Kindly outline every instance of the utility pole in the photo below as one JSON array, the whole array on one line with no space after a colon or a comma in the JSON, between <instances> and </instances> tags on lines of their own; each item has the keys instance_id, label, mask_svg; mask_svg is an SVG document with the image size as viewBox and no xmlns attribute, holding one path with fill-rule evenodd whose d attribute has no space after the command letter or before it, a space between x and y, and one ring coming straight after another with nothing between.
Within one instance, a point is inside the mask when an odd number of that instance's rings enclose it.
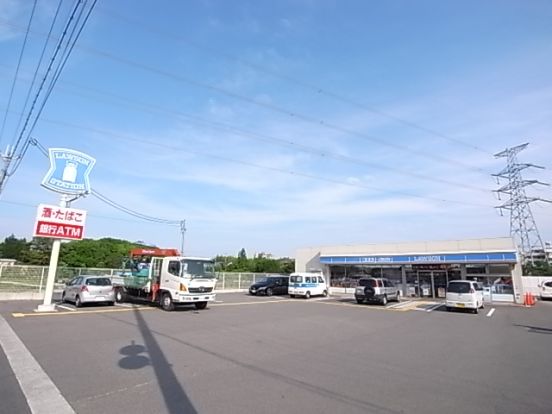
<instances>
[{"instance_id":1,"label":"utility pole","mask_svg":"<svg viewBox=\"0 0 552 414\"><path fill-rule=\"evenodd\" d=\"M507 166L499 173L492 175L497 177L497 183L500 184L500 179L504 179L508 182L497 190L499 201L501 193L508 196L508 200L501 205L497 206L501 213L503 209L510 211L510 234L514 239L517 244L524 263L530 262L534 262L534 257L538 250L544 252L544 244L541 238L530 207L531 203L537 201L552 202L541 198L527 196L525 190L526 187L537 184L549 186L549 184L541 182L537 180L523 180L521 172L528 168L535 168L544 169L544 167L526 163L519 163L517 159L517 154L526 148L529 144L525 143L520 145L506 149L496 154L495 158L507 158Z\"/></svg>"},{"instance_id":2,"label":"utility pole","mask_svg":"<svg viewBox=\"0 0 552 414\"><path fill-rule=\"evenodd\" d=\"M4 188L5 184L8 177L8 170L11 164L13 157L12 150L9 145L4 153L0 153L0 159L2 160L2 164L0 167L0 196Z\"/></svg>"},{"instance_id":3,"label":"utility pole","mask_svg":"<svg viewBox=\"0 0 552 414\"><path fill-rule=\"evenodd\" d=\"M185 240L186 224L186 220L181 220L183 221L180 221L181 242L181 246L180 253L182 255L184 255L184 244Z\"/></svg>"}]
</instances>

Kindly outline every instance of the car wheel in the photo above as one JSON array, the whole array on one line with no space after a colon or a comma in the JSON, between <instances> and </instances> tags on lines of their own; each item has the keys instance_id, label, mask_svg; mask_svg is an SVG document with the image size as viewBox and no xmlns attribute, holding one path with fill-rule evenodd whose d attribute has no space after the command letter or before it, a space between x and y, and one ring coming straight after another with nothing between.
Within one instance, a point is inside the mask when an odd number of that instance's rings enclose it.
<instances>
[{"instance_id":1,"label":"car wheel","mask_svg":"<svg viewBox=\"0 0 552 414\"><path fill-rule=\"evenodd\" d=\"M387 305L388 302L387 297L388 296L384 295L381 300L381 304L384 306Z\"/></svg>"},{"instance_id":2,"label":"car wheel","mask_svg":"<svg viewBox=\"0 0 552 414\"><path fill-rule=\"evenodd\" d=\"M357 304L363 304L364 301L361 299L356 299Z\"/></svg>"},{"instance_id":3,"label":"car wheel","mask_svg":"<svg viewBox=\"0 0 552 414\"><path fill-rule=\"evenodd\" d=\"M476 308L472 310L474 314L478 314L478 308Z\"/></svg>"},{"instance_id":4,"label":"car wheel","mask_svg":"<svg viewBox=\"0 0 552 414\"><path fill-rule=\"evenodd\" d=\"M121 303L124 302L125 298L125 295L122 289L120 288L119 288L115 290L115 300L117 303Z\"/></svg>"},{"instance_id":5,"label":"car wheel","mask_svg":"<svg viewBox=\"0 0 552 414\"><path fill-rule=\"evenodd\" d=\"M75 298L75 307L79 308L83 305L82 304L80 297L77 295Z\"/></svg>"},{"instance_id":6,"label":"car wheel","mask_svg":"<svg viewBox=\"0 0 552 414\"><path fill-rule=\"evenodd\" d=\"M163 310L168 311L173 311L174 309L174 303L173 303L171 295L168 293L164 293L162 297L161 304Z\"/></svg>"},{"instance_id":7,"label":"car wheel","mask_svg":"<svg viewBox=\"0 0 552 414\"><path fill-rule=\"evenodd\" d=\"M305 299L310 299L311 296L310 291L307 291L304 296L305 296Z\"/></svg>"},{"instance_id":8,"label":"car wheel","mask_svg":"<svg viewBox=\"0 0 552 414\"><path fill-rule=\"evenodd\" d=\"M481 302L480 309L484 309L484 304L485 303Z\"/></svg>"},{"instance_id":9,"label":"car wheel","mask_svg":"<svg viewBox=\"0 0 552 414\"><path fill-rule=\"evenodd\" d=\"M322 297L327 297L328 295L328 294L327 290L324 290L322 294L324 296Z\"/></svg>"},{"instance_id":10,"label":"car wheel","mask_svg":"<svg viewBox=\"0 0 552 414\"><path fill-rule=\"evenodd\" d=\"M401 292L397 291L395 300L397 301L395 302L400 302L400 293Z\"/></svg>"},{"instance_id":11,"label":"car wheel","mask_svg":"<svg viewBox=\"0 0 552 414\"><path fill-rule=\"evenodd\" d=\"M195 304L195 308L198 310L202 310L206 308L207 306L207 302L205 301L203 302L196 302Z\"/></svg>"},{"instance_id":12,"label":"car wheel","mask_svg":"<svg viewBox=\"0 0 552 414\"><path fill-rule=\"evenodd\" d=\"M65 292L62 293L61 302L64 303L66 302L66 297Z\"/></svg>"},{"instance_id":13,"label":"car wheel","mask_svg":"<svg viewBox=\"0 0 552 414\"><path fill-rule=\"evenodd\" d=\"M272 296L273 294L273 290L271 288L267 288L265 291L266 296Z\"/></svg>"}]
</instances>

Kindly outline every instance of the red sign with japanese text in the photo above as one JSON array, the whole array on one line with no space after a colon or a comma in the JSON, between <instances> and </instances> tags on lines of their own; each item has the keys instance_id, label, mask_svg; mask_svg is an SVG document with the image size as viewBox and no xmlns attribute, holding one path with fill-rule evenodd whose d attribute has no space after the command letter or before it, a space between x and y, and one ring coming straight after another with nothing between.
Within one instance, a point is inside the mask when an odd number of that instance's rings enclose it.
<instances>
[{"instance_id":1,"label":"red sign with japanese text","mask_svg":"<svg viewBox=\"0 0 552 414\"><path fill-rule=\"evenodd\" d=\"M79 240L84 237L84 229L86 217L86 211L49 205L40 204L38 207L34 230L34 236L39 237Z\"/></svg>"}]
</instances>

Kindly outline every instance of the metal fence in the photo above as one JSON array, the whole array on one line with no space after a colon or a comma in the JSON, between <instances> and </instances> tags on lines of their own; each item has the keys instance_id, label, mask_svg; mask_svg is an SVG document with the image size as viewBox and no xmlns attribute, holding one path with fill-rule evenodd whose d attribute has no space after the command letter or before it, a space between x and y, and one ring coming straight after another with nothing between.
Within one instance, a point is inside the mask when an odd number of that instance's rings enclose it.
<instances>
[{"instance_id":1,"label":"metal fence","mask_svg":"<svg viewBox=\"0 0 552 414\"><path fill-rule=\"evenodd\" d=\"M11 266L0 266L0 293L43 293L45 287L48 271L48 266L32 266L15 265ZM272 276L271 274L251 273L237 273L221 272L217 274L217 290L225 290L246 289L252 284L264 277ZM74 277L81 275L107 275L112 276L121 269L97 268L78 268L58 267L55 280L55 289L61 289L67 281Z\"/></svg>"}]
</instances>

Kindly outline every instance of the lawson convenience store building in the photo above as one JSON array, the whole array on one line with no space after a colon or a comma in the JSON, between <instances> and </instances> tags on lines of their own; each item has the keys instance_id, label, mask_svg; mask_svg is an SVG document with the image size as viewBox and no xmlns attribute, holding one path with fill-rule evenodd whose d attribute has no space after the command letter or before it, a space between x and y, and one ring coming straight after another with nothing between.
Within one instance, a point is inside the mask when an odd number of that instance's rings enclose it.
<instances>
[{"instance_id":1,"label":"lawson convenience store building","mask_svg":"<svg viewBox=\"0 0 552 414\"><path fill-rule=\"evenodd\" d=\"M295 271L306 271L321 270L329 282L333 292L348 291L355 287L361 277L384 277L389 279L400 288L404 297L445 298L447 283L452 280L476 280L483 285L487 300L522 303L522 270L515 245L511 237L501 238L378 244L311 247L297 249Z\"/></svg>"}]
</instances>

